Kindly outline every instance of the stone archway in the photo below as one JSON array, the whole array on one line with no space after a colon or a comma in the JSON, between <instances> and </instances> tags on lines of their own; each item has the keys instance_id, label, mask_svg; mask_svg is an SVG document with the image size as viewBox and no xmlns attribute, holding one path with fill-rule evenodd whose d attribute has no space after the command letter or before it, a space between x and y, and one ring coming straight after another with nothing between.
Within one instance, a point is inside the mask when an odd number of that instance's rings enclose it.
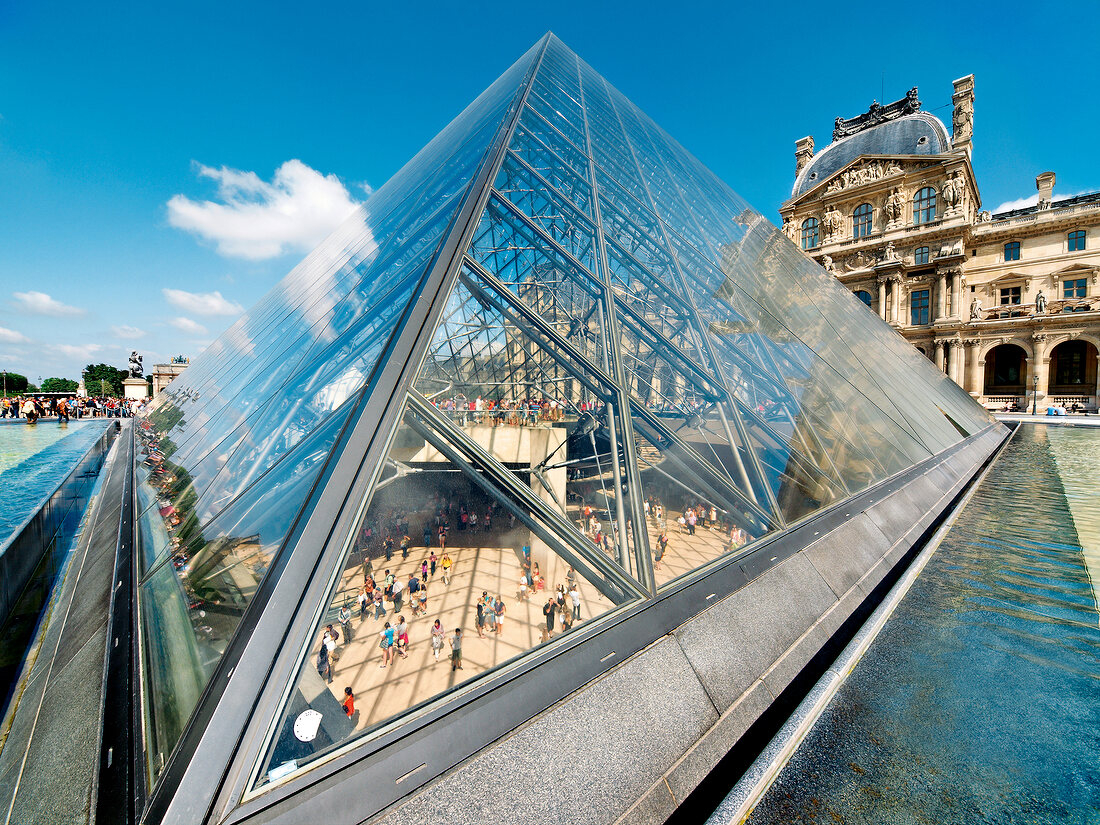
<instances>
[{"instance_id":1,"label":"stone archway","mask_svg":"<svg viewBox=\"0 0 1100 825\"><path fill-rule=\"evenodd\" d=\"M1050 350L1047 393L1052 403L1069 406L1078 403L1091 407L1095 406L1097 393L1098 351L1096 344L1082 338L1074 338L1060 343Z\"/></svg>"},{"instance_id":2,"label":"stone archway","mask_svg":"<svg viewBox=\"0 0 1100 825\"><path fill-rule=\"evenodd\" d=\"M1025 396L1028 390L1028 353L1021 346L1011 343L994 346L985 356L985 372L983 386L983 394L987 399L991 397L998 398L1006 397L1019 398Z\"/></svg>"}]
</instances>

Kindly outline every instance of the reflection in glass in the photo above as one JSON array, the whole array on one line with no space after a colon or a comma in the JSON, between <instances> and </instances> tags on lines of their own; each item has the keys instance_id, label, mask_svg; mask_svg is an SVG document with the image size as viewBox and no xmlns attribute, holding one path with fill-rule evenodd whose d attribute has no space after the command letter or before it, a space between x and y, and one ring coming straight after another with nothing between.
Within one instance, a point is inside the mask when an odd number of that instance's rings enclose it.
<instances>
[{"instance_id":1,"label":"reflection in glass","mask_svg":"<svg viewBox=\"0 0 1100 825\"><path fill-rule=\"evenodd\" d=\"M317 623L257 782L260 786L287 775L352 738L363 736L389 719L454 690L530 650L576 629L639 594L595 548L534 512L541 499L532 468L541 440L526 428L501 429L497 439L478 439L479 433L449 425L424 399L417 399L396 434L324 610ZM493 459L508 464L493 473Z\"/></svg>"}]
</instances>

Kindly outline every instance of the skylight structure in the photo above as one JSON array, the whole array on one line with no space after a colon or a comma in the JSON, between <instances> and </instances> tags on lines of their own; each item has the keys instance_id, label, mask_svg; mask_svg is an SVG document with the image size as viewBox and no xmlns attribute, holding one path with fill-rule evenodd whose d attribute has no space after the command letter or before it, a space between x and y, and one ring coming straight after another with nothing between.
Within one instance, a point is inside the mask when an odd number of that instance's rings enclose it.
<instances>
[{"instance_id":1,"label":"skylight structure","mask_svg":"<svg viewBox=\"0 0 1100 825\"><path fill-rule=\"evenodd\" d=\"M517 62L163 392L139 427L138 620L144 764L154 815L183 810L173 791L198 752L209 753L215 798L187 802L205 810L265 806L299 778L338 769L485 692L689 579L736 558L757 542L908 468L988 426L986 413L560 41L549 34Z\"/></svg>"}]
</instances>

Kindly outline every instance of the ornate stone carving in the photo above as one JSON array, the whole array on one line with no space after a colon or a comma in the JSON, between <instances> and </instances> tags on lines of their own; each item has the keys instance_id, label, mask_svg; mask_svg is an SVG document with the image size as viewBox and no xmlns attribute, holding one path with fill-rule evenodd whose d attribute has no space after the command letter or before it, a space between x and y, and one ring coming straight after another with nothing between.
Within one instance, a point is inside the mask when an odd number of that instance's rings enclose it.
<instances>
[{"instance_id":1,"label":"ornate stone carving","mask_svg":"<svg viewBox=\"0 0 1100 825\"><path fill-rule=\"evenodd\" d=\"M969 148L973 132L974 94L974 78L972 74L954 82L952 125L952 143L955 148Z\"/></svg>"},{"instance_id":2,"label":"ornate stone carving","mask_svg":"<svg viewBox=\"0 0 1100 825\"><path fill-rule=\"evenodd\" d=\"M962 202L965 190L965 182L960 171L956 171L953 175L946 180L942 188L941 195L947 207L947 213L950 214L955 212L957 208Z\"/></svg>"},{"instance_id":3,"label":"ornate stone carving","mask_svg":"<svg viewBox=\"0 0 1100 825\"><path fill-rule=\"evenodd\" d=\"M921 106L918 96L917 87L912 87L904 98L884 106L874 100L867 112L856 117L848 119L837 117L834 123L833 142L886 121L891 120L919 111Z\"/></svg>"},{"instance_id":4,"label":"ornate stone carving","mask_svg":"<svg viewBox=\"0 0 1100 825\"><path fill-rule=\"evenodd\" d=\"M970 320L981 320L983 309L980 297L975 297L972 302L970 310Z\"/></svg>"},{"instance_id":5,"label":"ornate stone carving","mask_svg":"<svg viewBox=\"0 0 1100 825\"><path fill-rule=\"evenodd\" d=\"M1045 313L1047 308L1047 299L1043 291L1040 289L1037 294L1035 299L1036 311L1039 315Z\"/></svg>"},{"instance_id":6,"label":"ornate stone carving","mask_svg":"<svg viewBox=\"0 0 1100 825\"><path fill-rule=\"evenodd\" d=\"M1032 339L1036 342L1042 343L1047 341L1049 337L1047 333L1041 332L1037 332L1033 334Z\"/></svg>"},{"instance_id":7,"label":"ornate stone carving","mask_svg":"<svg viewBox=\"0 0 1100 825\"><path fill-rule=\"evenodd\" d=\"M978 213L977 218L978 222L982 223L991 222L992 218L991 212L987 210L983 210Z\"/></svg>"},{"instance_id":8,"label":"ornate stone carving","mask_svg":"<svg viewBox=\"0 0 1100 825\"><path fill-rule=\"evenodd\" d=\"M875 260L871 255L866 252L858 252L847 257L842 260L838 261L837 266L842 267L845 271L849 272L868 268L874 264Z\"/></svg>"},{"instance_id":9,"label":"ornate stone carving","mask_svg":"<svg viewBox=\"0 0 1100 825\"><path fill-rule=\"evenodd\" d=\"M901 220L904 213L904 199L899 188L895 187L887 199L884 208L888 221L888 225L893 226L898 224Z\"/></svg>"},{"instance_id":10,"label":"ornate stone carving","mask_svg":"<svg viewBox=\"0 0 1100 825\"><path fill-rule=\"evenodd\" d=\"M826 194L831 194L850 187L863 185L872 182L894 175L900 174L904 171L902 167L897 161L873 160L857 164L839 173L835 179L830 182L826 190Z\"/></svg>"},{"instance_id":11,"label":"ornate stone carving","mask_svg":"<svg viewBox=\"0 0 1100 825\"><path fill-rule=\"evenodd\" d=\"M791 218L791 216L785 216L783 220L782 232L790 239L794 240L796 235L796 230Z\"/></svg>"},{"instance_id":12,"label":"ornate stone carving","mask_svg":"<svg viewBox=\"0 0 1100 825\"><path fill-rule=\"evenodd\" d=\"M832 238L839 234L842 230L844 221L843 217L835 205L827 207L822 220L822 224L825 234L827 240Z\"/></svg>"},{"instance_id":13,"label":"ornate stone carving","mask_svg":"<svg viewBox=\"0 0 1100 825\"><path fill-rule=\"evenodd\" d=\"M894 261L901 260L895 249L893 241L888 241L883 251L883 261Z\"/></svg>"},{"instance_id":14,"label":"ornate stone carving","mask_svg":"<svg viewBox=\"0 0 1100 825\"><path fill-rule=\"evenodd\" d=\"M981 343L981 339L977 338L966 338L962 340L962 344L969 347L979 346Z\"/></svg>"},{"instance_id":15,"label":"ornate stone carving","mask_svg":"<svg viewBox=\"0 0 1100 825\"><path fill-rule=\"evenodd\" d=\"M834 264L833 259L828 255L822 255L822 265L828 273L836 273L836 268Z\"/></svg>"},{"instance_id":16,"label":"ornate stone carving","mask_svg":"<svg viewBox=\"0 0 1100 825\"><path fill-rule=\"evenodd\" d=\"M796 177L800 174L803 169L809 164L814 155L814 139L811 135L796 142L796 150L795 154L796 160Z\"/></svg>"}]
</instances>

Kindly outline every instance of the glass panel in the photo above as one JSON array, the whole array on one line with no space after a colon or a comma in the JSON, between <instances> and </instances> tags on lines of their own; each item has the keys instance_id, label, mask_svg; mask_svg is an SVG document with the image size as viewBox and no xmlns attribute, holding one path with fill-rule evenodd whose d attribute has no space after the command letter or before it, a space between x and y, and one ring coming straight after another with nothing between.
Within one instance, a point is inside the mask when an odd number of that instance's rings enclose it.
<instances>
[{"instance_id":1,"label":"glass panel","mask_svg":"<svg viewBox=\"0 0 1100 825\"><path fill-rule=\"evenodd\" d=\"M460 443L472 432L451 427L422 399L399 428L312 635L256 783L260 787L292 773L351 740L362 739L390 719L452 693L540 645L549 644L637 596L595 548L541 511L544 498L523 447L552 432L512 428L497 435L513 437L506 465L477 448L493 448L492 443Z\"/></svg>"},{"instance_id":2,"label":"glass panel","mask_svg":"<svg viewBox=\"0 0 1100 825\"><path fill-rule=\"evenodd\" d=\"M152 734L147 752L149 772L155 779L175 744L206 683L220 659L319 474L351 407L347 405L341 415L336 415L212 522L199 528L185 521L173 539L171 558L153 569L140 586L140 611L146 719Z\"/></svg>"},{"instance_id":3,"label":"glass panel","mask_svg":"<svg viewBox=\"0 0 1100 825\"><path fill-rule=\"evenodd\" d=\"M623 493L625 478L621 441L622 426L610 381L581 359L555 329L529 314L524 303L509 292L500 292L483 277L467 267L450 297L414 386L471 439L491 445L497 459L527 465L543 491L546 502L634 576L638 573L626 548L623 527L626 521ZM602 330L601 309L593 320L594 330Z\"/></svg>"}]
</instances>

